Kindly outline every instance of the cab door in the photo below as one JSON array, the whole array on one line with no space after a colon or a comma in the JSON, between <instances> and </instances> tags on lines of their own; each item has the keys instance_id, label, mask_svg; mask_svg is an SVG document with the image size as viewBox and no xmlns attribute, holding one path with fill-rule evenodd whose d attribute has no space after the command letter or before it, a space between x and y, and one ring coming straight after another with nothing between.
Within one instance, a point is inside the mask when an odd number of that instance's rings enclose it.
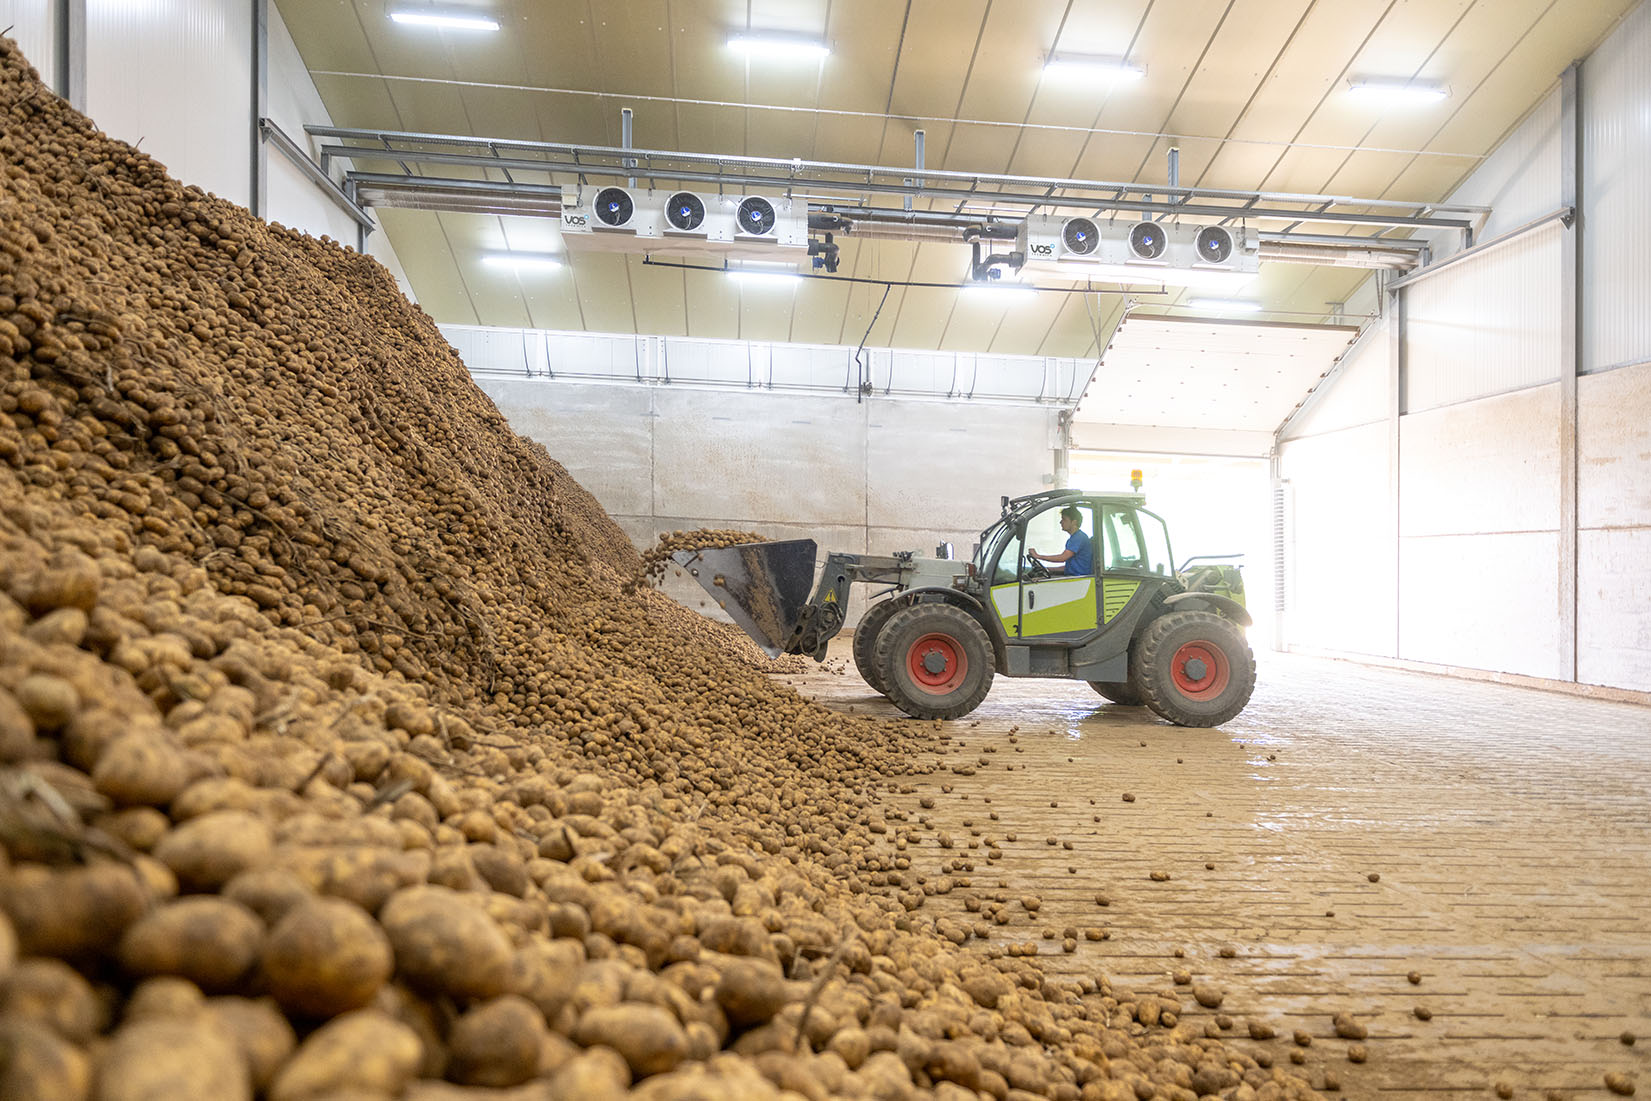
<instances>
[{"instance_id":1,"label":"cab door","mask_svg":"<svg viewBox=\"0 0 1651 1101\"><path fill-rule=\"evenodd\" d=\"M1012 636L1043 641L1068 641L1089 635L1097 629L1099 608L1098 579L1093 568L1080 574L1066 575L1062 564L1044 564L1050 572L1048 577L1029 576L1027 560L1023 556L1017 607L1016 629ZM1080 514L1079 530L1091 539L1092 564L1098 548L1094 546L1095 510L1090 503L1063 501L1027 519L1023 547L1041 554L1058 554L1067 547L1068 535L1061 527L1061 509L1074 506Z\"/></svg>"}]
</instances>

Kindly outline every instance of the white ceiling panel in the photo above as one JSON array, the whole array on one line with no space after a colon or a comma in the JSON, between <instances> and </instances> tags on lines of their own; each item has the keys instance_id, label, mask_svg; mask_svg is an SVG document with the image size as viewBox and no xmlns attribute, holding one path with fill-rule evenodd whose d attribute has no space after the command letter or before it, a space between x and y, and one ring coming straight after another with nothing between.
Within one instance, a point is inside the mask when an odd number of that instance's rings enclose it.
<instances>
[{"instance_id":1,"label":"white ceiling panel","mask_svg":"<svg viewBox=\"0 0 1651 1101\"><path fill-rule=\"evenodd\" d=\"M1079 405L1075 420L1105 424L1271 432L1357 335L1354 327L1263 324L1130 316L1117 328Z\"/></svg>"}]
</instances>

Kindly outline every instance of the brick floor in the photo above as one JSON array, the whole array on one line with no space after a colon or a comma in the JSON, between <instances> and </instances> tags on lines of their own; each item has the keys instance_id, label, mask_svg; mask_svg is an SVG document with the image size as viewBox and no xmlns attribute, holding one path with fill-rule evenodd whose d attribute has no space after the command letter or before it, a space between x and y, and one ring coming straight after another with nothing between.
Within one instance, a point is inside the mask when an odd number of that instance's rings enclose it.
<instances>
[{"instance_id":1,"label":"brick floor","mask_svg":"<svg viewBox=\"0 0 1651 1101\"><path fill-rule=\"evenodd\" d=\"M1626 1072L1651 1089L1651 708L1266 652L1255 697L1243 715L1218 731L1174 728L1141 709L1107 704L1082 683L999 678L980 710L947 726L957 740L944 769L893 797L908 813L910 871L934 877L954 859L973 862L969 888L926 899L925 910L977 924L984 915L964 912L965 895L1010 899L1011 922L969 942L979 949L1037 938L1042 962L1055 973L1106 973L1120 989L1176 991L1184 1014L1215 1021L1171 975L1178 967L1223 989L1235 1044L1287 1061L1296 1029L1312 1035L1304 1064L1316 1086L1331 1073L1347 1098L1494 1097L1499 1082L1519 1097L1606 1095L1604 1073ZM895 715L848 667L846 676L822 672L786 679L834 708ZM1369 1028L1367 1063L1352 1065L1330 1017L1347 1010ZM1277 1040L1249 1040L1250 1020L1273 1025ZM1059 935L1069 926L1080 930L1076 951L1064 953ZM1043 901L1034 917L1017 902L1027 892ZM1087 927L1105 927L1109 940L1084 940ZM989 840L1004 856L988 863ZM840 639L832 663L849 656Z\"/></svg>"}]
</instances>

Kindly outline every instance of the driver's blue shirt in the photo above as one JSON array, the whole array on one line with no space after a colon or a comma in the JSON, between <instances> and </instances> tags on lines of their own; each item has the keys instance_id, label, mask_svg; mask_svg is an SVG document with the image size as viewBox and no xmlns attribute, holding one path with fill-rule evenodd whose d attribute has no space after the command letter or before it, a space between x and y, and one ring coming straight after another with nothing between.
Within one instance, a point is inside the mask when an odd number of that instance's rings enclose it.
<instances>
[{"instance_id":1,"label":"driver's blue shirt","mask_svg":"<svg viewBox=\"0 0 1651 1101\"><path fill-rule=\"evenodd\" d=\"M1069 576L1090 575L1093 571L1093 557L1091 539L1084 531L1078 530L1071 533L1065 545L1066 550L1072 552L1072 557L1066 560L1063 571Z\"/></svg>"}]
</instances>

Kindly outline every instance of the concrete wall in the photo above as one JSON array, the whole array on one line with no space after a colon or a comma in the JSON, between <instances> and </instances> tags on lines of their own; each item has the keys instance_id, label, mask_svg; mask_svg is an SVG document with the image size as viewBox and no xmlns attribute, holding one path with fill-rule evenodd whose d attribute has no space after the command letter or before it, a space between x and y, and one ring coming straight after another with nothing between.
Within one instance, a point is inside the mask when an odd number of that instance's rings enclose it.
<instances>
[{"instance_id":1,"label":"concrete wall","mask_svg":"<svg viewBox=\"0 0 1651 1101\"><path fill-rule=\"evenodd\" d=\"M1631 166L1651 163L1651 84L1642 61L1651 51L1651 5L1641 5L1582 66L1580 74L1581 218L1572 228L1553 223L1402 290L1404 325L1390 300L1384 321L1401 343L1347 366L1279 446L1278 467L1287 498L1287 645L1651 692L1651 328L1642 305L1651 295L1651 213ZM1562 194L1563 99L1557 91L1542 102L1452 198L1498 205L1486 233L1504 232L1573 200ZM1565 257L1582 234L1579 323L1583 354L1574 358L1564 327ZM1352 607L1338 600L1348 578L1335 564L1369 560ZM1575 410L1567 408L1566 382L1576 384Z\"/></svg>"},{"instance_id":2,"label":"concrete wall","mask_svg":"<svg viewBox=\"0 0 1651 1101\"><path fill-rule=\"evenodd\" d=\"M930 555L939 542L953 542L959 557L966 557L978 532L999 514L999 496L1038 492L1053 469L1055 414L1052 408L893 399L735 391L542 379L483 378L477 381L517 431L541 442L599 500L640 549L651 545L662 532L708 527L739 528L775 538L814 538L826 550L882 553L914 549ZM704 595L689 583L668 589L694 607Z\"/></svg>"}]
</instances>

